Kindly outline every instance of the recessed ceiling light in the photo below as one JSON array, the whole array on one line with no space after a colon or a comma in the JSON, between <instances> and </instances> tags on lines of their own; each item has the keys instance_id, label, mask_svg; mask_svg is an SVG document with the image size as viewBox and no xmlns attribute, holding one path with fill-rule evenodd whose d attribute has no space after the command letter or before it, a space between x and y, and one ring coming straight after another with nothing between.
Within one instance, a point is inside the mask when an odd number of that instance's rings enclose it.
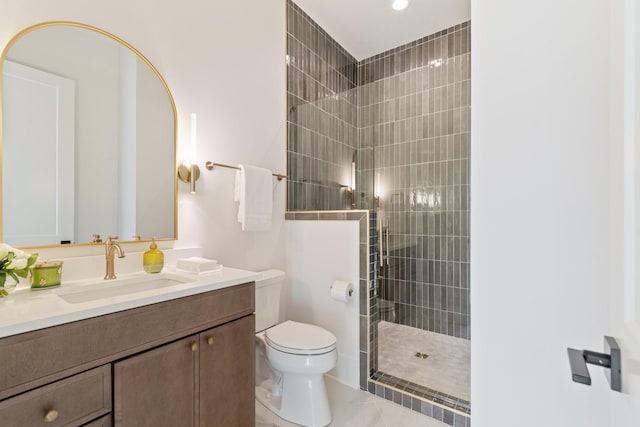
<instances>
[{"instance_id":1,"label":"recessed ceiling light","mask_svg":"<svg viewBox=\"0 0 640 427\"><path fill-rule=\"evenodd\" d=\"M408 5L409 4L409 0L393 0L392 6L394 10L398 10L397 11L405 9Z\"/></svg>"}]
</instances>

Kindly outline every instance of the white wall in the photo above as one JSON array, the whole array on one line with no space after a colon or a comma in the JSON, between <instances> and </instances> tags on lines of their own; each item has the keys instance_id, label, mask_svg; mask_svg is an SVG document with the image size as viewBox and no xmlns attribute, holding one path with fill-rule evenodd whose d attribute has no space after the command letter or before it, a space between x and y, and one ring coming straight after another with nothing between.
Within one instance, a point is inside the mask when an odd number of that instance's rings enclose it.
<instances>
[{"instance_id":1,"label":"white wall","mask_svg":"<svg viewBox=\"0 0 640 427\"><path fill-rule=\"evenodd\" d=\"M189 195L185 184L180 183L178 239L176 247L203 246L204 256L215 258L226 265L257 270L284 266L284 183L274 183L274 227L271 233L243 233L236 221L237 206L233 202L233 171L223 169L211 172L204 170L204 160L211 160L232 164L244 163L267 167L281 173L285 173L285 0L254 1L248 8L247 3L216 0L188 0L173 2L152 0L95 2L80 0L60 0L53 2L34 0L11 0L3 2L0 17L0 49L21 29L38 22L54 20L78 21L104 29L126 40L140 51L156 66L167 82L175 99L178 111L178 137L181 142L188 141L190 112L198 112L198 134L202 176L198 183L198 194ZM45 257L65 257L73 254L100 253L101 248L69 248L62 250L38 250ZM186 145L180 145L179 158L186 157ZM142 244L129 247L144 249Z\"/></svg>"},{"instance_id":2,"label":"white wall","mask_svg":"<svg viewBox=\"0 0 640 427\"><path fill-rule=\"evenodd\" d=\"M359 272L359 221L287 221L286 226L288 287L287 298L287 319L314 324L324 328L333 333L337 339L338 356L337 367L328 374L354 388L359 388L359 298L358 294ZM354 294L347 303L332 299L330 295L330 286L334 280L348 281L354 285Z\"/></svg>"},{"instance_id":3,"label":"white wall","mask_svg":"<svg viewBox=\"0 0 640 427\"><path fill-rule=\"evenodd\" d=\"M597 427L608 426L608 388L601 368L590 367L593 385L589 387L572 382L565 348L601 350L608 319L608 134L609 96L608 92L609 2L605 0L543 0L535 2L514 2L510 0L472 0L472 127L471 180L473 184L471 211L472 402L474 427L529 426L569 426Z\"/></svg>"}]
</instances>

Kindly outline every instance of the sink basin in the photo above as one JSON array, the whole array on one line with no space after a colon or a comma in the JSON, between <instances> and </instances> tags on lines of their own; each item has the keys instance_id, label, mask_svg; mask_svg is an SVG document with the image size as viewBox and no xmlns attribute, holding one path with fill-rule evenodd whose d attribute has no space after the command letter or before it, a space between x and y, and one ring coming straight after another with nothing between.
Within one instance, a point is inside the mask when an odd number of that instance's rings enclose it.
<instances>
[{"instance_id":1,"label":"sink basin","mask_svg":"<svg viewBox=\"0 0 640 427\"><path fill-rule=\"evenodd\" d=\"M132 294L145 291L164 288L180 284L189 282L193 280L175 276L166 276L148 276L111 281L102 281L91 284L81 285L76 285L69 288L64 288L57 290L58 296L67 302L73 304L81 303L119 296Z\"/></svg>"}]
</instances>

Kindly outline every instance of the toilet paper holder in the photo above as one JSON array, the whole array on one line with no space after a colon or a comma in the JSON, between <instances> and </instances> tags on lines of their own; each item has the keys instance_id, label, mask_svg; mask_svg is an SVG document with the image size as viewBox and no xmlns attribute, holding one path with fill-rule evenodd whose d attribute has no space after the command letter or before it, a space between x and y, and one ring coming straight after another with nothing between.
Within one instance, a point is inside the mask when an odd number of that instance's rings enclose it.
<instances>
[{"instance_id":1,"label":"toilet paper holder","mask_svg":"<svg viewBox=\"0 0 640 427\"><path fill-rule=\"evenodd\" d=\"M353 289L349 289L348 292L348 296L350 297L354 296L353 295L354 290ZM333 283L331 286L330 284L330 289L334 288L333 287Z\"/></svg>"},{"instance_id":2,"label":"toilet paper holder","mask_svg":"<svg viewBox=\"0 0 640 427\"><path fill-rule=\"evenodd\" d=\"M350 299L353 295L353 289L350 284L349 282L341 282L345 284L345 285L349 285L349 289L347 292L347 293ZM334 285L337 283L340 283L340 281L334 281L329 287L330 290L332 290Z\"/></svg>"}]
</instances>

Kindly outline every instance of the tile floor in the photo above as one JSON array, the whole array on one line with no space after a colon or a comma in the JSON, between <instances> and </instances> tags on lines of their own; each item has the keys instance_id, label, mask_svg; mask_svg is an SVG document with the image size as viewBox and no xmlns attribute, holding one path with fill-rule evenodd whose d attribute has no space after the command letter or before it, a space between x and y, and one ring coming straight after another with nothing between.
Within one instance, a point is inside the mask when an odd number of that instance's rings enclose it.
<instances>
[{"instance_id":1,"label":"tile floor","mask_svg":"<svg viewBox=\"0 0 640 427\"><path fill-rule=\"evenodd\" d=\"M342 384L329 377L325 376L325 380L333 415L332 427L451 427L446 424L361 390L357 390ZM295 427L296 425L281 419L256 401L256 427Z\"/></svg>"},{"instance_id":2,"label":"tile floor","mask_svg":"<svg viewBox=\"0 0 640 427\"><path fill-rule=\"evenodd\" d=\"M378 328L378 370L389 374L468 401L470 400L470 341L458 338L384 321L380 321ZM419 358L414 355L418 352L425 353L430 356L425 359Z\"/></svg>"}]
</instances>

